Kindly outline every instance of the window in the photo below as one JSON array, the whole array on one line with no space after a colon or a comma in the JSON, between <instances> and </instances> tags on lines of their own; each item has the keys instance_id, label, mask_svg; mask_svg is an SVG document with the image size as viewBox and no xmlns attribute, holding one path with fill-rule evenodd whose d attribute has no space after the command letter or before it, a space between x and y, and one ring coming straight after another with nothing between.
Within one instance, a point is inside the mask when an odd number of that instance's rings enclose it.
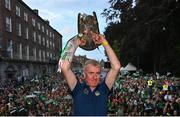
<instances>
[{"instance_id":1,"label":"window","mask_svg":"<svg viewBox=\"0 0 180 117\"><path fill-rule=\"evenodd\" d=\"M40 23L38 23L38 28L40 31Z\"/></svg>"},{"instance_id":2,"label":"window","mask_svg":"<svg viewBox=\"0 0 180 117\"><path fill-rule=\"evenodd\" d=\"M35 28L35 22L36 22L34 18L32 18L32 24Z\"/></svg>"},{"instance_id":3,"label":"window","mask_svg":"<svg viewBox=\"0 0 180 117\"><path fill-rule=\"evenodd\" d=\"M21 36L21 25L18 21L16 24L16 32L18 36Z\"/></svg>"},{"instance_id":4,"label":"window","mask_svg":"<svg viewBox=\"0 0 180 117\"><path fill-rule=\"evenodd\" d=\"M6 9L11 10L11 0L5 0L5 8L8 8Z\"/></svg>"},{"instance_id":5,"label":"window","mask_svg":"<svg viewBox=\"0 0 180 117\"><path fill-rule=\"evenodd\" d=\"M19 49L19 56L21 60L22 58L22 44L20 42Z\"/></svg>"},{"instance_id":6,"label":"window","mask_svg":"<svg viewBox=\"0 0 180 117\"><path fill-rule=\"evenodd\" d=\"M38 35L39 44L41 44L41 35Z\"/></svg>"},{"instance_id":7,"label":"window","mask_svg":"<svg viewBox=\"0 0 180 117\"><path fill-rule=\"evenodd\" d=\"M43 51L43 60L45 63L45 51Z\"/></svg>"},{"instance_id":8,"label":"window","mask_svg":"<svg viewBox=\"0 0 180 117\"><path fill-rule=\"evenodd\" d=\"M49 42L50 41L46 40L46 47L49 48Z\"/></svg>"},{"instance_id":9,"label":"window","mask_svg":"<svg viewBox=\"0 0 180 117\"><path fill-rule=\"evenodd\" d=\"M16 6L16 15L20 17L20 7L18 6Z\"/></svg>"},{"instance_id":10,"label":"window","mask_svg":"<svg viewBox=\"0 0 180 117\"><path fill-rule=\"evenodd\" d=\"M13 58L13 41L12 40L8 40L8 42L7 51L10 58Z\"/></svg>"},{"instance_id":11,"label":"window","mask_svg":"<svg viewBox=\"0 0 180 117\"><path fill-rule=\"evenodd\" d=\"M12 32L12 25L11 18L10 17L6 17L6 31L11 32Z\"/></svg>"},{"instance_id":12,"label":"window","mask_svg":"<svg viewBox=\"0 0 180 117\"><path fill-rule=\"evenodd\" d=\"M50 49L52 46L52 42L50 40L50 44L49 42L50 45Z\"/></svg>"},{"instance_id":13,"label":"window","mask_svg":"<svg viewBox=\"0 0 180 117\"><path fill-rule=\"evenodd\" d=\"M28 15L25 11L24 13L24 20L27 21L28 21Z\"/></svg>"},{"instance_id":14,"label":"window","mask_svg":"<svg viewBox=\"0 0 180 117\"><path fill-rule=\"evenodd\" d=\"M33 32L33 41L36 42L36 32Z\"/></svg>"},{"instance_id":15,"label":"window","mask_svg":"<svg viewBox=\"0 0 180 117\"><path fill-rule=\"evenodd\" d=\"M55 46L55 45L53 42L53 50Z\"/></svg>"},{"instance_id":16,"label":"window","mask_svg":"<svg viewBox=\"0 0 180 117\"><path fill-rule=\"evenodd\" d=\"M42 38L43 44L45 47L45 38L44 37Z\"/></svg>"},{"instance_id":17,"label":"window","mask_svg":"<svg viewBox=\"0 0 180 117\"><path fill-rule=\"evenodd\" d=\"M13 44L12 40L8 40L8 44L7 51L10 52L12 50Z\"/></svg>"},{"instance_id":18,"label":"window","mask_svg":"<svg viewBox=\"0 0 180 117\"><path fill-rule=\"evenodd\" d=\"M46 35L48 35L49 31L48 33L48 29L46 29Z\"/></svg>"},{"instance_id":19,"label":"window","mask_svg":"<svg viewBox=\"0 0 180 117\"><path fill-rule=\"evenodd\" d=\"M36 48L34 48L33 51L34 60L36 60Z\"/></svg>"},{"instance_id":20,"label":"window","mask_svg":"<svg viewBox=\"0 0 180 117\"><path fill-rule=\"evenodd\" d=\"M41 61L41 50L39 50L39 61Z\"/></svg>"},{"instance_id":21,"label":"window","mask_svg":"<svg viewBox=\"0 0 180 117\"><path fill-rule=\"evenodd\" d=\"M50 39L52 36L52 32L50 32Z\"/></svg>"},{"instance_id":22,"label":"window","mask_svg":"<svg viewBox=\"0 0 180 117\"><path fill-rule=\"evenodd\" d=\"M25 28L25 38L28 39L29 37L29 29L27 28Z\"/></svg>"},{"instance_id":23,"label":"window","mask_svg":"<svg viewBox=\"0 0 180 117\"><path fill-rule=\"evenodd\" d=\"M53 39L55 38L54 34L52 35Z\"/></svg>"},{"instance_id":24,"label":"window","mask_svg":"<svg viewBox=\"0 0 180 117\"><path fill-rule=\"evenodd\" d=\"M50 58L52 58L52 53L50 53Z\"/></svg>"},{"instance_id":25,"label":"window","mask_svg":"<svg viewBox=\"0 0 180 117\"><path fill-rule=\"evenodd\" d=\"M26 48L26 52L27 60L29 60L29 45L27 45Z\"/></svg>"},{"instance_id":26,"label":"window","mask_svg":"<svg viewBox=\"0 0 180 117\"><path fill-rule=\"evenodd\" d=\"M42 31L44 34L44 26L42 26Z\"/></svg>"},{"instance_id":27,"label":"window","mask_svg":"<svg viewBox=\"0 0 180 117\"><path fill-rule=\"evenodd\" d=\"M45 53L47 54L47 58L49 58L49 52Z\"/></svg>"}]
</instances>

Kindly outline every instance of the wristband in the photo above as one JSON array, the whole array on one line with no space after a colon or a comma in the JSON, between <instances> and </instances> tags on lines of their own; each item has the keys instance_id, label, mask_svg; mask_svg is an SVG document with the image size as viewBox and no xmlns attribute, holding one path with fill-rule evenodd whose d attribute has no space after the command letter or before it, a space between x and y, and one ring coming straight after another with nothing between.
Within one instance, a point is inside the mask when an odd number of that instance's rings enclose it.
<instances>
[{"instance_id":1,"label":"wristband","mask_svg":"<svg viewBox=\"0 0 180 117\"><path fill-rule=\"evenodd\" d=\"M105 46L109 45L108 41L106 40L105 40L101 43L104 47Z\"/></svg>"}]
</instances>

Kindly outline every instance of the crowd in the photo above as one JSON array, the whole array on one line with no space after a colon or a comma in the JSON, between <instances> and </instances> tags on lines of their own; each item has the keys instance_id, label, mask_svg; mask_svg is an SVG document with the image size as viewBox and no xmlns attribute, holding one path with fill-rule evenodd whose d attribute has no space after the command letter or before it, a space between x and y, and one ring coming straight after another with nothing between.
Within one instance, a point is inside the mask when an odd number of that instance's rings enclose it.
<instances>
[{"instance_id":1,"label":"crowd","mask_svg":"<svg viewBox=\"0 0 180 117\"><path fill-rule=\"evenodd\" d=\"M109 115L126 116L149 116L147 115L156 116L162 115L165 116L175 116L180 115L180 97L179 99L180 87L179 78L163 76L164 77L157 77L157 75L152 74L145 76L141 75L137 77L132 75L119 75L119 76L114 86L111 94L109 97L109 101L108 105L109 109ZM29 116L66 116L71 115L72 107L73 109L72 101L66 81L60 76L54 75L49 76L47 75L42 76L41 78L27 79L23 81L12 81L9 79L7 79L6 83L0 85L0 116L11 116L16 115L16 116L20 115Z\"/></svg>"},{"instance_id":2,"label":"crowd","mask_svg":"<svg viewBox=\"0 0 180 117\"><path fill-rule=\"evenodd\" d=\"M25 80L24 82L20 81L12 81L8 78L5 84L1 84L0 105L0 116L11 116L15 115L17 116L21 115L28 116L66 116L71 114L72 101L70 97L69 96L69 92L65 82L61 78L56 75L48 76L49 75L45 75L40 78L36 78L29 80Z\"/></svg>"},{"instance_id":3,"label":"crowd","mask_svg":"<svg viewBox=\"0 0 180 117\"><path fill-rule=\"evenodd\" d=\"M157 77L157 75L156 75L150 74L152 75L147 75L145 76L141 75L137 77L136 77L132 75L126 75L122 76L121 74L120 78L117 81L114 88L113 93L110 97L109 104L109 111L110 115L114 115L123 116L121 115L130 116L175 116L180 115L180 100L179 96L180 92L180 80L179 78L163 76L161 77Z\"/></svg>"}]
</instances>

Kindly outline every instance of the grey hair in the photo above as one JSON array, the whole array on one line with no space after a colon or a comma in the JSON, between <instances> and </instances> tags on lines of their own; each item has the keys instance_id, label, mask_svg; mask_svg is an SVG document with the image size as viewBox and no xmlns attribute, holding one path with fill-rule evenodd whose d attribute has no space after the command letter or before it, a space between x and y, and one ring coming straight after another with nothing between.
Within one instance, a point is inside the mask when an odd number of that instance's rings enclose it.
<instances>
[{"instance_id":1,"label":"grey hair","mask_svg":"<svg viewBox=\"0 0 180 117\"><path fill-rule=\"evenodd\" d=\"M85 63L84 68L85 69L87 65L92 64L90 65L96 66L101 68L101 66L99 62L93 59L89 59L91 60L87 60Z\"/></svg>"}]
</instances>

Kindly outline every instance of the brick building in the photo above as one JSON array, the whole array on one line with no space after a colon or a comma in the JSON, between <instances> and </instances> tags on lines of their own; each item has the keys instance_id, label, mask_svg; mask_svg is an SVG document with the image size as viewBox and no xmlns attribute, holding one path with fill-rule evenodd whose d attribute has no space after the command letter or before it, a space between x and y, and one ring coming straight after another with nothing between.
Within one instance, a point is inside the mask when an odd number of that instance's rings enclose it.
<instances>
[{"instance_id":1,"label":"brick building","mask_svg":"<svg viewBox=\"0 0 180 117\"><path fill-rule=\"evenodd\" d=\"M73 57L72 66L71 65L72 69L82 68L85 64L86 61L90 59L85 56L87 55L78 55L80 56L75 56Z\"/></svg>"},{"instance_id":2,"label":"brick building","mask_svg":"<svg viewBox=\"0 0 180 117\"><path fill-rule=\"evenodd\" d=\"M10 79L16 78L20 76L23 76L27 78L31 78L38 74L40 76L45 73L50 74L57 70L57 63L59 56L59 51L61 51L62 45L62 35L59 33L49 25L49 21L42 19L38 14L38 10L33 10L21 0L0 0L0 81L5 81L6 78L12 78Z\"/></svg>"}]
</instances>

